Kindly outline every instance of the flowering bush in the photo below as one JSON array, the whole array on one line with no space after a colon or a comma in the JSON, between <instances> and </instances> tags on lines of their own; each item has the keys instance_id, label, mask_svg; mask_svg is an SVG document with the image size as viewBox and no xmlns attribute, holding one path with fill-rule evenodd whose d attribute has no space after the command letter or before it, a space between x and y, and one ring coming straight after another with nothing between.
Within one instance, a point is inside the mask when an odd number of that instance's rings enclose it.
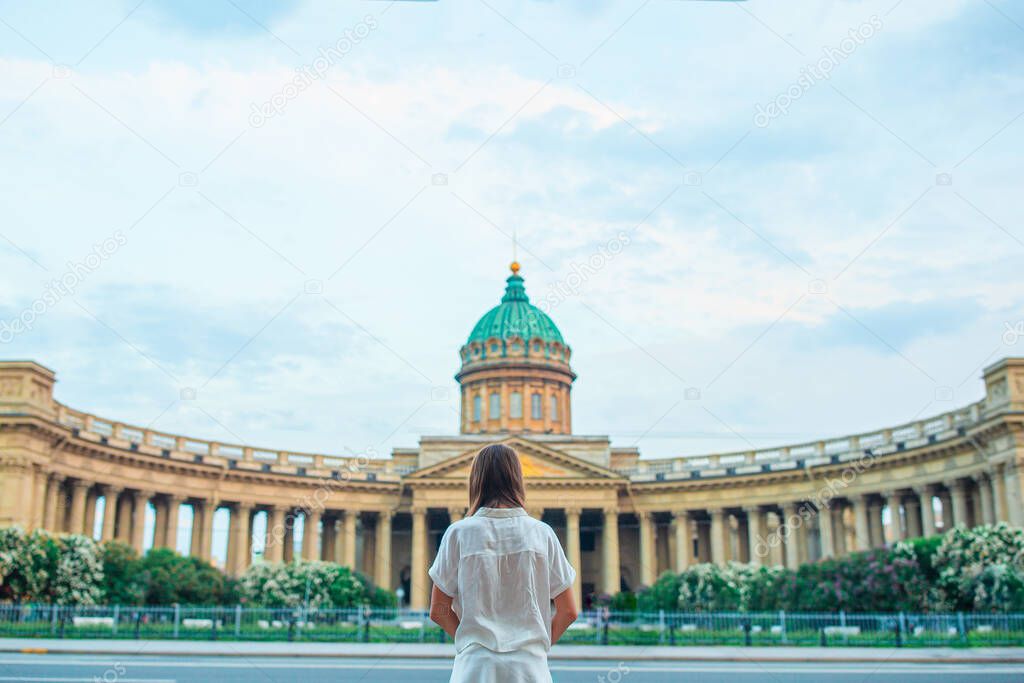
<instances>
[{"instance_id":1,"label":"flowering bush","mask_svg":"<svg viewBox=\"0 0 1024 683\"><path fill-rule=\"evenodd\" d=\"M740 587L738 580L740 572L736 568L737 563L729 563L726 567L710 564L700 564L686 569L680 574L679 608L686 611L735 611L740 609Z\"/></svg>"},{"instance_id":2,"label":"flowering bush","mask_svg":"<svg viewBox=\"0 0 1024 683\"><path fill-rule=\"evenodd\" d=\"M932 560L933 565L938 576L933 599L941 609L957 610L1008 611L1021 608L1021 585L1024 572L1024 531L1001 523L967 529L963 527L954 527L945 535Z\"/></svg>"},{"instance_id":3,"label":"flowering bush","mask_svg":"<svg viewBox=\"0 0 1024 683\"><path fill-rule=\"evenodd\" d=\"M240 581L239 590L244 600L251 603L271 607L349 607L365 603L365 585L346 567L332 563L317 561L297 561L285 564L261 563L251 566Z\"/></svg>"},{"instance_id":4,"label":"flowering bush","mask_svg":"<svg viewBox=\"0 0 1024 683\"><path fill-rule=\"evenodd\" d=\"M96 605L102 597L103 565L97 544L90 538L80 535L62 535L57 538L58 550L57 562L50 586L50 591L53 602L65 605Z\"/></svg>"},{"instance_id":5,"label":"flowering bush","mask_svg":"<svg viewBox=\"0 0 1024 683\"><path fill-rule=\"evenodd\" d=\"M0 529L0 599L22 602L55 602L59 604L96 604L102 597L103 570L96 542L83 536L69 535L53 536L46 532L37 530L27 534L18 527Z\"/></svg>"}]
</instances>

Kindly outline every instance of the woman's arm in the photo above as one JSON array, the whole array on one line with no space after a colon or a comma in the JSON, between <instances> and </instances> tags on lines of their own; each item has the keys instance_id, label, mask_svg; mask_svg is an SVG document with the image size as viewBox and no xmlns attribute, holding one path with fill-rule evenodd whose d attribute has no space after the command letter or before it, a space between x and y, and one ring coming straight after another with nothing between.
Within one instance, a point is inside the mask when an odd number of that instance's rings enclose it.
<instances>
[{"instance_id":1,"label":"woman's arm","mask_svg":"<svg viewBox=\"0 0 1024 683\"><path fill-rule=\"evenodd\" d=\"M551 630L552 644L556 643L564 633L569 626L577 619L578 613L573 593L572 586L554 598L555 614L552 620Z\"/></svg>"},{"instance_id":2,"label":"woman's arm","mask_svg":"<svg viewBox=\"0 0 1024 683\"><path fill-rule=\"evenodd\" d=\"M447 595L434 585L432 589L430 611L430 616L431 620L438 624L446 633L454 639L456 630L460 624L459 619L452 609L453 598Z\"/></svg>"}]
</instances>

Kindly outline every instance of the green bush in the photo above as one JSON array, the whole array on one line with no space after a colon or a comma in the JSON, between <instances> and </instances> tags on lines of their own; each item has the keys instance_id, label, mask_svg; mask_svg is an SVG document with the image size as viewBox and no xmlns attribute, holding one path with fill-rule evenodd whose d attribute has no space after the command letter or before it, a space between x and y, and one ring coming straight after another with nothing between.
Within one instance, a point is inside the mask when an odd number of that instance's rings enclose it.
<instances>
[{"instance_id":1,"label":"green bush","mask_svg":"<svg viewBox=\"0 0 1024 683\"><path fill-rule=\"evenodd\" d=\"M652 586L644 589L637 595L634 601L636 608L643 612L655 612L661 610L672 610L677 609L680 586L680 576L671 572L664 572L655 582Z\"/></svg>"},{"instance_id":2,"label":"green bush","mask_svg":"<svg viewBox=\"0 0 1024 683\"><path fill-rule=\"evenodd\" d=\"M630 612L638 610L638 596L630 591L621 591L613 596L610 602L609 609L613 611L622 611Z\"/></svg>"},{"instance_id":3,"label":"green bush","mask_svg":"<svg viewBox=\"0 0 1024 683\"><path fill-rule=\"evenodd\" d=\"M150 551L142 561L143 570L139 580L145 587L145 605L187 604L192 605L217 605L234 604L238 602L234 581L212 565L198 558L182 556L167 548L158 548Z\"/></svg>"},{"instance_id":4,"label":"green bush","mask_svg":"<svg viewBox=\"0 0 1024 683\"><path fill-rule=\"evenodd\" d=\"M117 541L110 541L103 544L101 550L104 575L102 587L106 604L122 605L140 605L144 603L146 595L145 587L140 580L143 570L143 562L131 546Z\"/></svg>"}]
</instances>

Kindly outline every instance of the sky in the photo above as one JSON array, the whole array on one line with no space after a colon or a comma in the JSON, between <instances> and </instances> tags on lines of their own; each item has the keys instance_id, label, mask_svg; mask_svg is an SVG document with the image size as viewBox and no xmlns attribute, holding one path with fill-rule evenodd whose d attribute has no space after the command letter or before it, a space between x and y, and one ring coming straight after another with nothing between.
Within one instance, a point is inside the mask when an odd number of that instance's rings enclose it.
<instances>
[{"instance_id":1,"label":"sky","mask_svg":"<svg viewBox=\"0 0 1024 683\"><path fill-rule=\"evenodd\" d=\"M57 399L77 409L168 432L276 449L383 456L424 436L458 431L457 352L475 323L501 297L516 236L528 294L548 311L573 349L575 433L604 434L650 458L746 450L877 429L960 407L983 397L982 367L1024 351L1022 167L1019 162L1024 134L1024 8L1007 1L721 2L654 0L639 2L315 2L130 0L92 3L0 3L0 359L34 359L58 372Z\"/></svg>"}]
</instances>

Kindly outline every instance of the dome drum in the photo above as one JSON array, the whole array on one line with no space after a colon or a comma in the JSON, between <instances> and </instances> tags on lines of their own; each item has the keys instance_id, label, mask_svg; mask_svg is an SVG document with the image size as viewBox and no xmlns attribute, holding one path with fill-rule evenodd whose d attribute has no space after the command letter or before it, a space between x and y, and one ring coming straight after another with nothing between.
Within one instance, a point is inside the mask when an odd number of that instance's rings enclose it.
<instances>
[{"instance_id":1,"label":"dome drum","mask_svg":"<svg viewBox=\"0 0 1024 683\"><path fill-rule=\"evenodd\" d=\"M547 314L529 302L518 266L514 262L501 303L486 313L474 327L466 343L460 350L461 367L455 378L461 385L462 399L461 432L466 433L571 433L570 388L576 377L570 366L571 351L557 327Z\"/></svg>"}]
</instances>

